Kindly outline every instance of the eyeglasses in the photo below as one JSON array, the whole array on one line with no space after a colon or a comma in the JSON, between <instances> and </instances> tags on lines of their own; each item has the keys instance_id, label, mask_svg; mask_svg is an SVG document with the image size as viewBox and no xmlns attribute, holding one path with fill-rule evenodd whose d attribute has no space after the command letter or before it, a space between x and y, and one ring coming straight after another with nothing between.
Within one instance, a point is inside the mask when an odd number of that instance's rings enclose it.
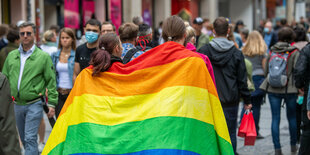
<instances>
[{"instance_id":1,"label":"eyeglasses","mask_svg":"<svg viewBox=\"0 0 310 155\"><path fill-rule=\"evenodd\" d=\"M32 32L20 32L20 34L19 32L20 36L24 36L26 33L27 36L31 36Z\"/></svg>"}]
</instances>

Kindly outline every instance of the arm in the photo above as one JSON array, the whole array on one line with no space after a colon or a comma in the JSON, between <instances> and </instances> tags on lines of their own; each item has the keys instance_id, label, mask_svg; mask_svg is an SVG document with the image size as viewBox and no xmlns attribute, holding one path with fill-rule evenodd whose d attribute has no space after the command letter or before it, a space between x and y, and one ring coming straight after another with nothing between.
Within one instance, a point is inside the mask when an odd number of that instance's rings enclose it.
<instances>
[{"instance_id":1,"label":"arm","mask_svg":"<svg viewBox=\"0 0 310 155\"><path fill-rule=\"evenodd\" d=\"M296 87L301 89L302 88L305 86L305 78L307 77L303 76L306 74L307 68L309 62L308 62L306 54L307 50L310 50L308 46L308 45L300 51L300 55L299 55L298 59L294 68L294 73L295 85Z\"/></svg>"},{"instance_id":2,"label":"arm","mask_svg":"<svg viewBox=\"0 0 310 155\"><path fill-rule=\"evenodd\" d=\"M10 71L9 67L8 60L7 58L6 61L5 61L2 69L2 73L9 79L9 69Z\"/></svg>"},{"instance_id":3,"label":"arm","mask_svg":"<svg viewBox=\"0 0 310 155\"><path fill-rule=\"evenodd\" d=\"M6 144L1 146L0 147L1 147L4 154L21 154L20 149L17 130L16 128L16 124L14 112L14 105L11 96L10 90L9 83L7 79L4 75L0 73L0 98L1 102L0 107L1 105L0 112L0 144Z\"/></svg>"},{"instance_id":4,"label":"arm","mask_svg":"<svg viewBox=\"0 0 310 155\"><path fill-rule=\"evenodd\" d=\"M307 114L309 121L310 119L310 91L308 91L307 100L307 111L308 109ZM307 90L310 90L310 86L309 84L309 89Z\"/></svg>"},{"instance_id":5,"label":"arm","mask_svg":"<svg viewBox=\"0 0 310 155\"><path fill-rule=\"evenodd\" d=\"M264 58L262 60L262 67L265 73L266 69L266 65L265 67L267 60L268 59Z\"/></svg>"},{"instance_id":6,"label":"arm","mask_svg":"<svg viewBox=\"0 0 310 155\"><path fill-rule=\"evenodd\" d=\"M71 85L74 85L76 78L80 72L80 64L77 62L75 62L74 67L73 78L72 82L74 83Z\"/></svg>"},{"instance_id":7,"label":"arm","mask_svg":"<svg viewBox=\"0 0 310 155\"><path fill-rule=\"evenodd\" d=\"M56 87L56 75L54 66L50 57L46 57L44 73L44 79L46 83L46 87L48 91L48 96L49 102L48 106L54 108L56 105L58 101L58 93Z\"/></svg>"},{"instance_id":8,"label":"arm","mask_svg":"<svg viewBox=\"0 0 310 155\"><path fill-rule=\"evenodd\" d=\"M238 90L240 94L244 101L245 105L250 105L251 103L251 95L249 89L248 91L247 80L247 74L246 67L244 57L241 53L239 58L240 58L237 68L237 78Z\"/></svg>"}]
</instances>

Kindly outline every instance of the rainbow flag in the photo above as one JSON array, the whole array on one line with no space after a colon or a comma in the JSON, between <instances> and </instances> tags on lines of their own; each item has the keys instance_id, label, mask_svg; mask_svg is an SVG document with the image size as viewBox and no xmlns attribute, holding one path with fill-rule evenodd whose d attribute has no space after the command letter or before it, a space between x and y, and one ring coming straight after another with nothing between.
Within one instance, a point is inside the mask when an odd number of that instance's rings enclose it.
<instances>
[{"instance_id":1,"label":"rainbow flag","mask_svg":"<svg viewBox=\"0 0 310 155\"><path fill-rule=\"evenodd\" d=\"M92 67L84 69L77 78L74 87L71 92L52 131L42 154L58 155L63 154L90 154L94 155L103 154L124 154L128 155L145 154L181 154L185 155L208 154L234 154L221 105L214 85L204 62L199 55L186 49L180 44L173 42L167 42L147 52L125 65L117 62L113 64L109 70L96 77L92 77Z\"/></svg>"}]
</instances>

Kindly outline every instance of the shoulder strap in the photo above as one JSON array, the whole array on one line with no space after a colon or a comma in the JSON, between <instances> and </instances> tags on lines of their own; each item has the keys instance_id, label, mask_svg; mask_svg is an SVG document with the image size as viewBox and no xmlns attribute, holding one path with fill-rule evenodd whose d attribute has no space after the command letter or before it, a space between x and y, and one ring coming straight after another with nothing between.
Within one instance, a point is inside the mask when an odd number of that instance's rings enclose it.
<instances>
[{"instance_id":1,"label":"shoulder strap","mask_svg":"<svg viewBox=\"0 0 310 155\"><path fill-rule=\"evenodd\" d=\"M134 55L135 53L139 51L139 49L135 48L133 48L129 50L126 54L123 59L123 63L126 64L129 62Z\"/></svg>"}]
</instances>

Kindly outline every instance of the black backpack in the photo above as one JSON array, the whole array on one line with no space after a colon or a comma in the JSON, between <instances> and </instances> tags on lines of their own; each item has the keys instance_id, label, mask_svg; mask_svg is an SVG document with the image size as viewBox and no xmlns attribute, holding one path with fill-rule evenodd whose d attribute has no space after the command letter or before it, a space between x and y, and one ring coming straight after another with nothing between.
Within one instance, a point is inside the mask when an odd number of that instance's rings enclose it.
<instances>
[{"instance_id":1,"label":"black backpack","mask_svg":"<svg viewBox=\"0 0 310 155\"><path fill-rule=\"evenodd\" d=\"M126 53L126 54L123 59L123 64L127 64L129 61L130 63L130 61L134 55L135 54L139 51L142 51L142 48L139 46L136 47L131 49ZM146 47L143 51L147 51L151 49L151 47L147 46Z\"/></svg>"}]
</instances>

